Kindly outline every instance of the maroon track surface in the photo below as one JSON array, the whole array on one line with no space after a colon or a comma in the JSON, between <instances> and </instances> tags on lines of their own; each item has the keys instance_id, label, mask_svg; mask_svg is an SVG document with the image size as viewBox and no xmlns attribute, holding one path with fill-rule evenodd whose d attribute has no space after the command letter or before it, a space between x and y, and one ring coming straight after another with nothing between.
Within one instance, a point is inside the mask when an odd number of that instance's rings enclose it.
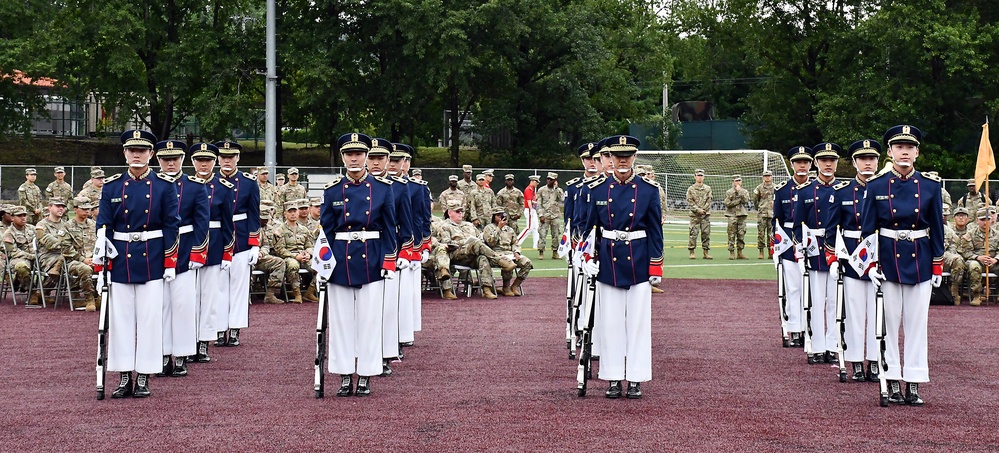
<instances>
[{"instance_id":1,"label":"maroon track surface","mask_svg":"<svg viewBox=\"0 0 999 453\"><path fill-rule=\"evenodd\" d=\"M313 399L312 374L316 304L251 307L251 327L242 333L240 348L210 348L212 364L192 364L186 378L153 378L150 399L109 399L117 377L108 373L108 399L97 402L93 383L97 317L94 313L26 309L5 303L1 308L3 352L0 362L0 451L81 450L330 450L334 449L454 451L487 450L603 451L607 450L788 451L802 450L867 451L997 450L997 346L993 333L999 319L999 307L932 307L930 317L931 382L921 389L927 404L922 407L878 407L876 384L840 384L833 366L806 364L802 350L780 348L774 282L666 280L667 294L654 296L653 341L654 380L643 386L644 400L608 400L602 396L606 383L594 379L587 399L575 396L575 363L568 359L564 343L564 286L561 280L537 278L524 284L529 296L488 301L476 298L445 302L431 295L424 302L424 329L390 378L375 378L370 398L335 398L337 378L327 375L327 398Z\"/></svg>"}]
</instances>

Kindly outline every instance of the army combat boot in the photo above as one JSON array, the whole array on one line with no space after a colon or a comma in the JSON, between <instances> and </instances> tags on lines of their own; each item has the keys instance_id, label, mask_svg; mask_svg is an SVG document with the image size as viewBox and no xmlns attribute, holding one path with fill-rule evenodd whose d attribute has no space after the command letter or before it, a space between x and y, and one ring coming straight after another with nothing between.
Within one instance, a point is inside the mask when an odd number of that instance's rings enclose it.
<instances>
[{"instance_id":1,"label":"army combat boot","mask_svg":"<svg viewBox=\"0 0 999 453\"><path fill-rule=\"evenodd\" d=\"M758 259L760 260L764 259L764 253L763 249L759 249L759 254Z\"/></svg>"},{"instance_id":2,"label":"army combat boot","mask_svg":"<svg viewBox=\"0 0 999 453\"><path fill-rule=\"evenodd\" d=\"M971 306L980 306L981 304L981 294L979 293L973 293L972 296L970 303Z\"/></svg>"},{"instance_id":3,"label":"army combat boot","mask_svg":"<svg viewBox=\"0 0 999 453\"><path fill-rule=\"evenodd\" d=\"M545 259L544 250L545 249L538 249L539 255L539 260L543 260Z\"/></svg>"},{"instance_id":4,"label":"army combat boot","mask_svg":"<svg viewBox=\"0 0 999 453\"><path fill-rule=\"evenodd\" d=\"M730 250L730 255L729 260L735 260L736 258L736 253L734 250Z\"/></svg>"},{"instance_id":5,"label":"army combat boot","mask_svg":"<svg viewBox=\"0 0 999 453\"><path fill-rule=\"evenodd\" d=\"M92 291L85 292L85 298L86 306L85 308L87 312L92 312L96 311L96 302Z\"/></svg>"},{"instance_id":6,"label":"army combat boot","mask_svg":"<svg viewBox=\"0 0 999 453\"><path fill-rule=\"evenodd\" d=\"M448 300L456 300L457 298L452 288L444 288L446 289L442 289L442 295L443 299Z\"/></svg>"},{"instance_id":7,"label":"army combat boot","mask_svg":"<svg viewBox=\"0 0 999 453\"><path fill-rule=\"evenodd\" d=\"M318 298L317 293L315 281L308 287L306 292L303 296L303 301L307 302L312 303L318 302Z\"/></svg>"},{"instance_id":8,"label":"army combat boot","mask_svg":"<svg viewBox=\"0 0 999 453\"><path fill-rule=\"evenodd\" d=\"M713 260L713 257L710 256L709 253L708 249L703 249L703 259L708 260Z\"/></svg>"},{"instance_id":9,"label":"army combat boot","mask_svg":"<svg viewBox=\"0 0 999 453\"><path fill-rule=\"evenodd\" d=\"M954 305L961 305L961 295L957 281L952 281L950 289L952 295L954 300Z\"/></svg>"},{"instance_id":10,"label":"army combat boot","mask_svg":"<svg viewBox=\"0 0 999 453\"><path fill-rule=\"evenodd\" d=\"M496 299L497 297L492 286L488 286L484 285L482 286L483 298L488 299Z\"/></svg>"},{"instance_id":11,"label":"army combat boot","mask_svg":"<svg viewBox=\"0 0 999 453\"><path fill-rule=\"evenodd\" d=\"M267 287L263 301L266 304L283 304L284 302L283 300L279 299L275 296L275 287L271 287Z\"/></svg>"},{"instance_id":12,"label":"army combat boot","mask_svg":"<svg viewBox=\"0 0 999 453\"><path fill-rule=\"evenodd\" d=\"M508 277L507 279L503 279L503 286L500 294L504 296L510 297L515 295L512 291L510 287L510 281L511 281Z\"/></svg>"},{"instance_id":13,"label":"army combat boot","mask_svg":"<svg viewBox=\"0 0 999 453\"><path fill-rule=\"evenodd\" d=\"M556 260L554 259L559 259L557 252L557 250L552 250L552 252L551 259Z\"/></svg>"},{"instance_id":14,"label":"army combat boot","mask_svg":"<svg viewBox=\"0 0 999 453\"><path fill-rule=\"evenodd\" d=\"M737 252L737 259L741 260L745 260L749 259L743 254L743 249L741 248L739 248Z\"/></svg>"},{"instance_id":15,"label":"army combat boot","mask_svg":"<svg viewBox=\"0 0 999 453\"><path fill-rule=\"evenodd\" d=\"M513 295L518 297L523 295L522 284L524 279L518 277L513 280L511 287L511 291Z\"/></svg>"},{"instance_id":16,"label":"army combat boot","mask_svg":"<svg viewBox=\"0 0 999 453\"><path fill-rule=\"evenodd\" d=\"M696 259L695 254L693 249L692 249L690 250L689 251L689 259L693 260Z\"/></svg>"},{"instance_id":17,"label":"army combat boot","mask_svg":"<svg viewBox=\"0 0 999 453\"><path fill-rule=\"evenodd\" d=\"M293 303L299 304L303 303L303 300L300 287L298 285L294 285L294 287L291 294Z\"/></svg>"}]
</instances>

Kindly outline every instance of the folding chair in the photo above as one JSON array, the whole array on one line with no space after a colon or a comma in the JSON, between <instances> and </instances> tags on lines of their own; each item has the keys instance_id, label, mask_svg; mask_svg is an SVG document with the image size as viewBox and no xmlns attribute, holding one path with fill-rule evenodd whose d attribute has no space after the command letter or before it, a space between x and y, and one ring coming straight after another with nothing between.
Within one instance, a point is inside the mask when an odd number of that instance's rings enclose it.
<instances>
[{"instance_id":1,"label":"folding chair","mask_svg":"<svg viewBox=\"0 0 999 453\"><path fill-rule=\"evenodd\" d=\"M8 260L3 269L0 277L3 281L3 283L0 287L0 300L5 299L8 293L10 294L14 305L18 305L18 297L19 295L23 296L23 302L26 306L30 294L29 287L21 287L21 285L17 283L13 268Z\"/></svg>"},{"instance_id":2,"label":"folding chair","mask_svg":"<svg viewBox=\"0 0 999 453\"><path fill-rule=\"evenodd\" d=\"M456 280L455 288L460 292L463 284L466 297L470 297L477 290L481 295L482 291L481 282L478 275L477 268L473 268L468 266L453 264L455 272L451 273Z\"/></svg>"},{"instance_id":3,"label":"folding chair","mask_svg":"<svg viewBox=\"0 0 999 453\"><path fill-rule=\"evenodd\" d=\"M36 254L33 260L33 266L31 284L29 288L29 295L34 291L39 291L41 296L41 308L47 307L47 299L46 295L49 291L54 292L53 299L54 308L58 308L59 299L65 296L68 298L71 310L74 310L70 278L68 266L64 257L60 257L60 273L49 286L45 286L46 280L50 280L50 275L42 270L39 258ZM40 308L36 305L26 305L26 307L33 308Z\"/></svg>"}]
</instances>

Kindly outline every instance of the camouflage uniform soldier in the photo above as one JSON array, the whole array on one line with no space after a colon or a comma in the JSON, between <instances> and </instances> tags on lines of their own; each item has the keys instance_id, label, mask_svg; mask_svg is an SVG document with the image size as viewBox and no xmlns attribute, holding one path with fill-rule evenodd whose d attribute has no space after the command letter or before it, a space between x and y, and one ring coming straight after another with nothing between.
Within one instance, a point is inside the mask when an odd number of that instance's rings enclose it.
<instances>
[{"instance_id":1,"label":"camouflage uniform soldier","mask_svg":"<svg viewBox=\"0 0 999 453\"><path fill-rule=\"evenodd\" d=\"M22 206L13 206L10 210L12 223L5 231L3 237L3 249L8 261L8 265L13 272L15 281L19 288L24 290L28 289L33 256L32 241L34 237L34 230L27 226L27 210Z\"/></svg>"},{"instance_id":2,"label":"camouflage uniform soldier","mask_svg":"<svg viewBox=\"0 0 999 453\"><path fill-rule=\"evenodd\" d=\"M950 289L956 306L961 304L961 295L959 289L961 287L967 267L964 258L960 252L960 237L952 226L944 222L944 271L950 273ZM967 209L958 206L954 211L955 223L961 223L963 227L968 220ZM949 215L948 208L945 204L944 209L944 214ZM964 230L962 234L967 233Z\"/></svg>"},{"instance_id":3,"label":"camouflage uniform soldier","mask_svg":"<svg viewBox=\"0 0 999 453\"><path fill-rule=\"evenodd\" d=\"M288 170L288 182L282 186L280 186L280 193L275 200L275 206L279 207L283 207L286 202L293 201L303 198L307 198L307 191L305 187L298 183L299 175L299 170L293 167Z\"/></svg>"},{"instance_id":4,"label":"camouflage uniform soldier","mask_svg":"<svg viewBox=\"0 0 999 453\"><path fill-rule=\"evenodd\" d=\"M258 186L259 187L261 200L274 200L278 194L278 188L279 187L269 182L269 169L265 166L257 167L256 175Z\"/></svg>"},{"instance_id":5,"label":"camouflage uniform soldier","mask_svg":"<svg viewBox=\"0 0 999 453\"><path fill-rule=\"evenodd\" d=\"M60 198L51 198L49 202L49 216L40 220L36 226L36 235L38 239L38 257L40 268L52 280L57 280L63 271L64 258L69 274L73 280L79 282L79 287L85 292L87 306L94 304L92 283L91 278L93 269L89 266L73 259L77 255L74 249L73 239L67 228L68 224L63 218L67 204ZM38 290L31 294L31 299L36 302L42 296Z\"/></svg>"},{"instance_id":6,"label":"camouflage uniform soldier","mask_svg":"<svg viewBox=\"0 0 999 453\"><path fill-rule=\"evenodd\" d=\"M690 211L690 224L688 245L689 259L695 259L694 252L699 232L703 251L703 259L709 260L713 258L709 255L711 226L710 221L710 212L712 200L712 194L711 187L703 183L704 177L704 169L695 169L695 183L688 188L686 198Z\"/></svg>"},{"instance_id":7,"label":"camouflage uniform soldier","mask_svg":"<svg viewBox=\"0 0 999 453\"><path fill-rule=\"evenodd\" d=\"M298 219L296 223L310 233L309 244L313 244L318 236L319 225L319 221L311 218L311 207L313 202L305 198L297 200L298 208ZM315 202L319 202L317 198Z\"/></svg>"},{"instance_id":8,"label":"camouflage uniform soldier","mask_svg":"<svg viewBox=\"0 0 999 453\"><path fill-rule=\"evenodd\" d=\"M454 200L459 203L463 210L466 205L467 196L465 192L458 188L459 178L457 175L450 175L448 180L449 184L449 188L441 192L438 199L438 203L443 210L448 205L449 201Z\"/></svg>"},{"instance_id":9,"label":"camouflage uniform soldier","mask_svg":"<svg viewBox=\"0 0 999 453\"><path fill-rule=\"evenodd\" d=\"M274 233L275 242L272 247L273 254L283 258L286 264L286 277L293 289L292 294L295 303L303 303L299 270L303 268L313 270L309 266L311 255L310 251L313 244L310 242L311 235L305 227L297 224L298 214L298 202L293 200L285 203L285 216L286 220ZM304 300L310 302L318 302L317 298L309 298L307 294Z\"/></svg>"},{"instance_id":10,"label":"camouflage uniform soldier","mask_svg":"<svg viewBox=\"0 0 999 453\"><path fill-rule=\"evenodd\" d=\"M450 262L471 267L477 267L479 279L483 289L483 297L489 299L496 299L494 283L490 261L496 261L504 270L513 272L516 268L513 262L500 256L483 242L478 236L478 230L469 222L460 221L458 218L462 210L453 202L448 207L449 219L441 223L439 241L449 252Z\"/></svg>"},{"instance_id":11,"label":"camouflage uniform soldier","mask_svg":"<svg viewBox=\"0 0 999 453\"><path fill-rule=\"evenodd\" d=\"M544 253L547 237L552 237L552 259L558 259L557 250L564 228L564 202L565 192L557 185L558 173L548 172L546 185L537 190L537 212L539 220L538 245L539 259L544 259Z\"/></svg>"},{"instance_id":12,"label":"camouflage uniform soldier","mask_svg":"<svg viewBox=\"0 0 999 453\"><path fill-rule=\"evenodd\" d=\"M94 207L97 207L101 196L101 192L105 175L104 170L97 168L91 171L91 179L84 184L84 188L76 195L82 197L86 197Z\"/></svg>"},{"instance_id":13,"label":"camouflage uniform soldier","mask_svg":"<svg viewBox=\"0 0 999 453\"><path fill-rule=\"evenodd\" d=\"M967 181L968 194L958 200L957 205L966 208L971 215L975 215L980 208L993 205L987 194L980 192L977 187L973 178Z\"/></svg>"},{"instance_id":14,"label":"camouflage uniform soldier","mask_svg":"<svg viewBox=\"0 0 999 453\"><path fill-rule=\"evenodd\" d=\"M486 177L483 173L476 176L477 187L472 194L471 207L472 211L471 218L471 223L480 229L484 228L489 222L493 206L494 198L494 194L491 189L485 187Z\"/></svg>"},{"instance_id":15,"label":"camouflage uniform soldier","mask_svg":"<svg viewBox=\"0 0 999 453\"><path fill-rule=\"evenodd\" d=\"M733 187L727 190L725 199L726 211L726 216L728 219L728 249L730 253L730 260L739 259L748 259L742 252L745 246L746 222L748 211L746 207L749 202L750 198L749 192L742 187L742 180L740 175L733 175Z\"/></svg>"},{"instance_id":16,"label":"camouflage uniform soldier","mask_svg":"<svg viewBox=\"0 0 999 453\"><path fill-rule=\"evenodd\" d=\"M101 174L100 178L102 183L104 176L104 172L100 166L91 166L90 169L91 179L85 182L82 189L88 189L94 187L94 174L98 172Z\"/></svg>"},{"instance_id":17,"label":"camouflage uniform soldier","mask_svg":"<svg viewBox=\"0 0 999 453\"><path fill-rule=\"evenodd\" d=\"M469 199L472 191L476 189L476 183L472 179L472 165L462 165L463 174L463 178L457 184L457 188L465 193L467 199Z\"/></svg>"},{"instance_id":18,"label":"camouflage uniform soldier","mask_svg":"<svg viewBox=\"0 0 999 453\"><path fill-rule=\"evenodd\" d=\"M523 213L524 199L524 195L522 191L514 186L514 174L505 174L505 187L500 189L496 195L495 201L496 205L503 208L507 214L509 221L509 226L519 235L520 231L520 227L518 222Z\"/></svg>"},{"instance_id":19,"label":"camouflage uniform soldier","mask_svg":"<svg viewBox=\"0 0 999 453\"><path fill-rule=\"evenodd\" d=\"M492 222L483 229L483 241L498 254L514 262L517 269L515 280L513 271L502 271L503 286L502 291L503 296L523 296L521 285L533 268L531 260L522 254L517 239L518 234L507 223L509 217L503 207L498 206L493 209Z\"/></svg>"},{"instance_id":20,"label":"camouflage uniform soldier","mask_svg":"<svg viewBox=\"0 0 999 453\"><path fill-rule=\"evenodd\" d=\"M54 168L54 173L56 180L50 183L45 190L45 197L50 198L57 197L67 201L71 210L73 206L72 202L73 198L73 189L71 185L64 180L66 173L64 167L60 166Z\"/></svg>"},{"instance_id":21,"label":"camouflage uniform soldier","mask_svg":"<svg viewBox=\"0 0 999 453\"><path fill-rule=\"evenodd\" d=\"M450 271L450 257L448 253L447 247L440 243L438 238L442 235L441 224L447 221L436 217L431 217L431 244L430 257L423 266L425 270L432 271L441 288L442 296L444 300L454 300L458 297L454 294ZM451 200L445 207L450 206L456 209L463 211L463 204L455 200ZM463 212L456 215L460 217ZM445 208L445 216L448 212Z\"/></svg>"},{"instance_id":22,"label":"camouflage uniform soldier","mask_svg":"<svg viewBox=\"0 0 999 453\"><path fill-rule=\"evenodd\" d=\"M942 204L946 206L953 206L951 194L941 185L941 192ZM938 172L934 171L927 171L923 173L932 177L939 177Z\"/></svg>"},{"instance_id":23,"label":"camouflage uniform soldier","mask_svg":"<svg viewBox=\"0 0 999 453\"><path fill-rule=\"evenodd\" d=\"M73 200L75 214L73 218L64 221L67 230L72 240L72 255L66 254L65 256L68 261L82 263L92 270L92 256L96 241L96 222L89 218L90 211L93 207L89 199L85 197L78 197ZM86 305L86 311L94 311L98 308L92 281L90 277L92 273L77 273L73 286L79 287L84 294Z\"/></svg>"},{"instance_id":24,"label":"camouflage uniform soldier","mask_svg":"<svg viewBox=\"0 0 999 453\"><path fill-rule=\"evenodd\" d=\"M985 231L991 228L990 211L984 207L977 212L977 227L969 227L968 231L960 240L960 248L962 256L966 259L969 284L972 295L970 305L978 307L981 303L982 281L982 272L991 271L991 267L998 261L993 256L999 250L999 236L993 231L989 232L989 239L988 254L986 254Z\"/></svg>"},{"instance_id":25,"label":"camouflage uniform soldier","mask_svg":"<svg viewBox=\"0 0 999 453\"><path fill-rule=\"evenodd\" d=\"M34 182L37 177L37 171L33 168L27 168L25 171L26 182L21 185L18 189L18 204L25 207L28 214L27 220L29 224L34 225L44 216L43 211L43 202L41 190Z\"/></svg>"},{"instance_id":26,"label":"camouflage uniform soldier","mask_svg":"<svg viewBox=\"0 0 999 453\"><path fill-rule=\"evenodd\" d=\"M763 172L763 182L754 189L752 196L752 202L756 206L758 219L757 222L758 237L757 237L759 253L758 259L764 259L764 250L768 250L768 258L772 258L772 254L769 253L769 245L770 239L773 235L773 206L775 186L772 182L772 172L768 170Z\"/></svg>"},{"instance_id":27,"label":"camouflage uniform soldier","mask_svg":"<svg viewBox=\"0 0 999 453\"><path fill-rule=\"evenodd\" d=\"M276 229L270 222L273 210L273 201L262 199L260 207L261 230L259 252L259 257L254 268L268 274L264 303L269 304L281 304L285 302L275 296L275 291L280 288L285 279L286 271L286 264L283 258L272 255L271 248L275 240L274 233Z\"/></svg>"}]
</instances>

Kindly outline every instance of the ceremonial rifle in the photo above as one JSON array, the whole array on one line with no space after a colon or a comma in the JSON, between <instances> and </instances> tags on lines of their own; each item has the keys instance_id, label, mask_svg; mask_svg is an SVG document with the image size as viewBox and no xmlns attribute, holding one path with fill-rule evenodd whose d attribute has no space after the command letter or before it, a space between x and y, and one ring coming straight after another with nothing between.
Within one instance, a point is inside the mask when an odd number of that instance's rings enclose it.
<instances>
[{"instance_id":1,"label":"ceremonial rifle","mask_svg":"<svg viewBox=\"0 0 999 453\"><path fill-rule=\"evenodd\" d=\"M886 346L886 323L884 313L884 298L882 290L879 286L876 291L875 300L876 312L875 317L876 339L879 344L878 364L880 368L879 379L879 386L880 396L879 403L881 407L887 407L889 398L887 382L887 365L885 356Z\"/></svg>"},{"instance_id":2,"label":"ceremonial rifle","mask_svg":"<svg viewBox=\"0 0 999 453\"><path fill-rule=\"evenodd\" d=\"M592 353L592 333L595 320L595 314L596 280L595 276L589 276L589 286L586 295L584 308L586 316L586 320L582 332L582 342L579 357L579 363L577 369L577 396L581 397L585 397L587 388L587 380L591 377ZM596 238L601 238L601 233L599 225L594 226L595 231L593 249L593 261L597 264L599 245Z\"/></svg>"},{"instance_id":3,"label":"ceremonial rifle","mask_svg":"<svg viewBox=\"0 0 999 453\"><path fill-rule=\"evenodd\" d=\"M314 384L315 398L324 398L324 390L325 378L324 367L327 357L327 344L328 318L327 314L328 306L328 298L326 280L318 277L319 281L317 283L317 288L319 292L319 299L318 315L316 329L316 337L317 351L314 363Z\"/></svg>"},{"instance_id":4,"label":"ceremonial rifle","mask_svg":"<svg viewBox=\"0 0 999 453\"><path fill-rule=\"evenodd\" d=\"M96 362L96 387L98 400L103 400L105 396L106 373L108 353L108 337L110 294L110 260L118 254L107 239L106 226L98 230L98 244L95 251L95 255L103 258L104 262L102 268L103 281L100 288L101 306L98 329L98 348Z\"/></svg>"},{"instance_id":5,"label":"ceremonial rifle","mask_svg":"<svg viewBox=\"0 0 999 453\"><path fill-rule=\"evenodd\" d=\"M836 321L839 332L838 351L838 356L839 378L840 382L847 382L847 373L845 363L844 352L847 348L845 336L845 318L846 314L845 309L844 278L845 266L849 264L841 263L837 278L836 309Z\"/></svg>"},{"instance_id":6,"label":"ceremonial rifle","mask_svg":"<svg viewBox=\"0 0 999 453\"><path fill-rule=\"evenodd\" d=\"M576 359L575 349L576 337L575 321L577 305L573 303L576 296L575 291L575 275L572 264L572 251L570 250L567 255L568 259L567 268L566 291L567 308L566 309L566 344L569 351L569 359Z\"/></svg>"},{"instance_id":7,"label":"ceremonial rifle","mask_svg":"<svg viewBox=\"0 0 999 453\"><path fill-rule=\"evenodd\" d=\"M783 347L786 348L790 346L789 335L787 327L788 318L787 311L787 303L786 284L783 269L783 264L781 259L777 259L778 296L780 315L782 343Z\"/></svg>"}]
</instances>

